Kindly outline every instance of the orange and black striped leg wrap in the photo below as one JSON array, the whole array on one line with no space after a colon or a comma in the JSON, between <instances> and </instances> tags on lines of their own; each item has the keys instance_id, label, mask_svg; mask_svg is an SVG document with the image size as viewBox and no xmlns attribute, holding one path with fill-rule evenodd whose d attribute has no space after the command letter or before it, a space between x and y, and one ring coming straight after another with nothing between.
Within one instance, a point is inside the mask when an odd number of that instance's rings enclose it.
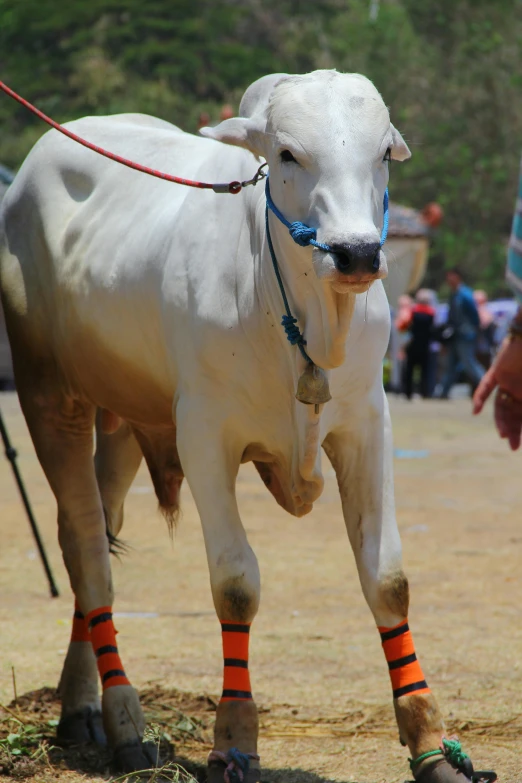
<instances>
[{"instance_id":1,"label":"orange and black striped leg wrap","mask_svg":"<svg viewBox=\"0 0 522 783\"><path fill-rule=\"evenodd\" d=\"M118 651L116 640L116 631L114 627L112 616L112 606L98 608L88 613L86 617L89 627L93 649L96 656L98 669L102 683L103 690L118 685L131 685L125 673Z\"/></svg>"},{"instance_id":2,"label":"orange and black striped leg wrap","mask_svg":"<svg viewBox=\"0 0 522 783\"><path fill-rule=\"evenodd\" d=\"M251 700L252 696L248 666L250 624L242 624L231 622L221 622L222 633L224 664L223 690L221 700L222 702Z\"/></svg>"},{"instance_id":3,"label":"orange and black striped leg wrap","mask_svg":"<svg viewBox=\"0 0 522 783\"><path fill-rule=\"evenodd\" d=\"M386 659L388 663L394 699L411 693L424 694L431 692L427 684L419 662L416 655L412 636L406 619L393 628L378 627Z\"/></svg>"},{"instance_id":4,"label":"orange and black striped leg wrap","mask_svg":"<svg viewBox=\"0 0 522 783\"><path fill-rule=\"evenodd\" d=\"M87 620L79 608L78 604L75 600L75 609L73 617L71 637L70 642L90 642L90 635Z\"/></svg>"}]
</instances>

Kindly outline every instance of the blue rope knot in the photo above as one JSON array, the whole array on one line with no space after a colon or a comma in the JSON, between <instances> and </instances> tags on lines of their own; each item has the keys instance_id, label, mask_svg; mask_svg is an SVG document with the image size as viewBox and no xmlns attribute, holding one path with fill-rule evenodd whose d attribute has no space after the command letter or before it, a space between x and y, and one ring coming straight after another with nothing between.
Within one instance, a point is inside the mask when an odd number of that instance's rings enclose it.
<instances>
[{"instance_id":1,"label":"blue rope knot","mask_svg":"<svg viewBox=\"0 0 522 783\"><path fill-rule=\"evenodd\" d=\"M242 753L236 748L231 748L227 754L228 765L226 771L230 783L242 783L246 774L247 774L250 766L250 759L249 754Z\"/></svg>"},{"instance_id":2,"label":"blue rope knot","mask_svg":"<svg viewBox=\"0 0 522 783\"><path fill-rule=\"evenodd\" d=\"M293 345L306 345L306 342L297 325L297 319L289 314L283 314L281 323L285 331L288 341Z\"/></svg>"},{"instance_id":3,"label":"blue rope knot","mask_svg":"<svg viewBox=\"0 0 522 783\"><path fill-rule=\"evenodd\" d=\"M316 229L310 227L299 221L296 221L289 225L289 232L293 240L299 245L303 247L308 246L312 241L316 239L317 233Z\"/></svg>"},{"instance_id":4,"label":"blue rope knot","mask_svg":"<svg viewBox=\"0 0 522 783\"><path fill-rule=\"evenodd\" d=\"M242 753L236 748L231 748L226 754L217 750L213 750L209 753L208 760L209 766L213 766L217 763L221 763L225 765L223 776L224 783L244 783L245 776L247 775L250 767L250 760L259 762L259 756L254 753Z\"/></svg>"}]
</instances>

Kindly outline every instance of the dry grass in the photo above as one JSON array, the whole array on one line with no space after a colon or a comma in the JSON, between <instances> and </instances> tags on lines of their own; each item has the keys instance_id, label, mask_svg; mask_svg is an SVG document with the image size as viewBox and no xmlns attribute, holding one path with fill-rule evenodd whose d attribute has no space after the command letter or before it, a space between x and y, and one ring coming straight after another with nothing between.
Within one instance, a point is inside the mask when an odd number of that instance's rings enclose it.
<instances>
[{"instance_id":1,"label":"dry grass","mask_svg":"<svg viewBox=\"0 0 522 783\"><path fill-rule=\"evenodd\" d=\"M140 695L147 721L147 727L144 739L157 747L158 768L137 773L114 777L110 768L110 753L105 749L60 743L54 738L59 716L60 704L56 689L43 688L24 695L7 706L0 706L4 715L0 720L0 773L14 779L33 779L38 782L50 774L59 775L62 770L75 771L88 778L99 778L117 782L148 781L152 783L198 783L192 773L199 765L181 763L181 757L198 745L210 748L210 732L214 717L215 704L205 697L195 697L177 692L164 692L156 688L149 688ZM191 711L191 715L181 709L182 704Z\"/></svg>"}]
</instances>

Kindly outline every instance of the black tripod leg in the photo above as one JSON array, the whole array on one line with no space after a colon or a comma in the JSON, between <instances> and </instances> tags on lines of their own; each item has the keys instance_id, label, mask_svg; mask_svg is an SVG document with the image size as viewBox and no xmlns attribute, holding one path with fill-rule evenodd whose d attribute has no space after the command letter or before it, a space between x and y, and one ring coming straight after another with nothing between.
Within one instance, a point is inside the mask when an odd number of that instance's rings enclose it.
<instances>
[{"instance_id":1,"label":"black tripod leg","mask_svg":"<svg viewBox=\"0 0 522 783\"><path fill-rule=\"evenodd\" d=\"M0 410L0 434L4 445L6 457L10 462L15 478L29 521L44 568L47 576L52 597L57 597L59 594L47 557L40 535L19 470L16 462L17 452L12 446Z\"/></svg>"}]
</instances>

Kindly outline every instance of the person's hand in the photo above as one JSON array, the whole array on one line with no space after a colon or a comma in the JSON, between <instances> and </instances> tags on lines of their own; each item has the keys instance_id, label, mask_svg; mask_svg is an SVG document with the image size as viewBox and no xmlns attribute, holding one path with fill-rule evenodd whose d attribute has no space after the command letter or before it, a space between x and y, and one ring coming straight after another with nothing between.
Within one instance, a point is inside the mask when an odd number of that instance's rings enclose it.
<instances>
[{"instance_id":1,"label":"person's hand","mask_svg":"<svg viewBox=\"0 0 522 783\"><path fill-rule=\"evenodd\" d=\"M494 414L497 430L501 438L507 438L511 449L515 450L519 448L521 442L522 428L522 339L517 337L505 341L488 372L484 375L475 392L473 399L473 414L479 414L491 393L498 387L494 405Z\"/></svg>"}]
</instances>

